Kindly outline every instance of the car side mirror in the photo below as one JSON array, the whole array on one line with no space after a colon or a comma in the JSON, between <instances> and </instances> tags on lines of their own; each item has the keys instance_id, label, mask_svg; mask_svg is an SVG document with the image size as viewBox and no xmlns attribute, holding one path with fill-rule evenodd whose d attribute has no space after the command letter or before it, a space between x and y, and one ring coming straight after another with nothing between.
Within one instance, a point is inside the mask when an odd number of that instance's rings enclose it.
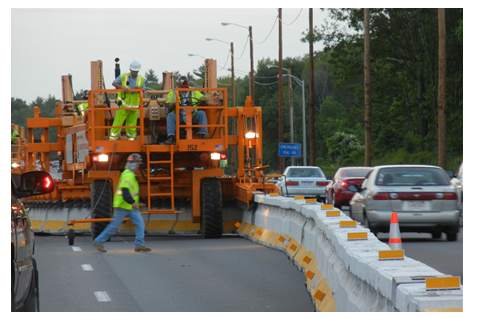
<instances>
[{"instance_id":1,"label":"car side mirror","mask_svg":"<svg viewBox=\"0 0 482 318\"><path fill-rule=\"evenodd\" d=\"M17 189L16 193L18 198L50 193L55 189L55 185L54 181L48 172L44 171L33 171L31 172L26 172L20 176L20 185Z\"/></svg>"}]
</instances>

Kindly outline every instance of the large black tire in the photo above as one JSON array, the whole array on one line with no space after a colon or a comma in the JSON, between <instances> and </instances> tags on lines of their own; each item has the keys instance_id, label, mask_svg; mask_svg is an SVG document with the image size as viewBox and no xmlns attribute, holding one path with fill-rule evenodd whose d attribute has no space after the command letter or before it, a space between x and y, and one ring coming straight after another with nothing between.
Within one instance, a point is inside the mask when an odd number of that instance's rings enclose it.
<instances>
[{"instance_id":1,"label":"large black tire","mask_svg":"<svg viewBox=\"0 0 482 318\"><path fill-rule=\"evenodd\" d=\"M92 182L91 191L91 216L93 219L104 218L112 218L112 203L113 205L112 188L110 182L107 180L96 180ZM91 222L91 235L93 239L100 235L105 228L110 222Z\"/></svg>"},{"instance_id":2,"label":"large black tire","mask_svg":"<svg viewBox=\"0 0 482 318\"><path fill-rule=\"evenodd\" d=\"M39 298L38 271L35 259L32 259L33 265L31 284L28 296L21 311L30 312L39 312Z\"/></svg>"},{"instance_id":3,"label":"large black tire","mask_svg":"<svg viewBox=\"0 0 482 318\"><path fill-rule=\"evenodd\" d=\"M201 236L204 238L218 238L222 236L223 230L222 200L222 191L220 181L216 178L207 178L202 180L201 189Z\"/></svg>"}]
</instances>

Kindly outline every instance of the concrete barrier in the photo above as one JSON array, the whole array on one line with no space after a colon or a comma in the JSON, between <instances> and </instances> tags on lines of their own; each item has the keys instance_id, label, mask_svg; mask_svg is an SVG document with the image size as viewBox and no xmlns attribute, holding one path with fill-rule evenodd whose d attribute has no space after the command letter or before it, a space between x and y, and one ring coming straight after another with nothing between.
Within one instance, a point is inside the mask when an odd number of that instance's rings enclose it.
<instances>
[{"instance_id":1,"label":"concrete barrier","mask_svg":"<svg viewBox=\"0 0 482 318\"><path fill-rule=\"evenodd\" d=\"M462 311L463 303L463 286L455 290L426 290L425 277L441 277L448 276L418 261L405 256L403 260L379 260L379 251L389 251L390 247L376 238L370 231L359 224L351 228L340 227L340 221L353 221L342 212L337 216L327 216L327 212L340 210L327 208L323 209L321 205L291 198L256 195L254 201L259 204L254 212L244 212L243 221L238 230L239 234L257 243L283 251L306 274L306 286L318 311L398 311L402 312L441 311ZM349 236L355 235L360 232L362 239L347 240Z\"/></svg>"}]
</instances>

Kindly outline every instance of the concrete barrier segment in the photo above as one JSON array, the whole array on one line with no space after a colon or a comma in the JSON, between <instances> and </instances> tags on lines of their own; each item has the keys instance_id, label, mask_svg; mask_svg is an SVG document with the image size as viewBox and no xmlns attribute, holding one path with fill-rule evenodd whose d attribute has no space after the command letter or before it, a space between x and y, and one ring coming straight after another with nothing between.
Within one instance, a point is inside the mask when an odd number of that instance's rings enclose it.
<instances>
[{"instance_id":1,"label":"concrete barrier segment","mask_svg":"<svg viewBox=\"0 0 482 318\"><path fill-rule=\"evenodd\" d=\"M313 258L310 263L316 265L336 299L336 310L341 311L422 311L426 309L457 308L462 308L463 288L457 291L438 291L430 293L423 289L423 284L411 284L399 283L394 279L401 275L414 276L418 275L437 276L443 274L424 264L407 257L403 260L383 261L378 260L378 251L391 249L388 245L379 241L374 235L358 224L353 230L359 231L363 230L367 232L367 240L349 242L346 237L350 230L339 226L341 220L352 220L342 213L339 217L329 217L318 205L302 204L300 200L296 200L289 198L261 198L255 195L255 202L260 203L254 217L256 225L260 221L265 229L274 233L270 240L266 245L289 252L286 240L280 244L279 237L291 239L300 243L299 254L294 255L293 259L300 269L308 270L313 265L300 266L300 258L308 252L313 253ZM301 239L297 238L301 234Z\"/></svg>"}]
</instances>

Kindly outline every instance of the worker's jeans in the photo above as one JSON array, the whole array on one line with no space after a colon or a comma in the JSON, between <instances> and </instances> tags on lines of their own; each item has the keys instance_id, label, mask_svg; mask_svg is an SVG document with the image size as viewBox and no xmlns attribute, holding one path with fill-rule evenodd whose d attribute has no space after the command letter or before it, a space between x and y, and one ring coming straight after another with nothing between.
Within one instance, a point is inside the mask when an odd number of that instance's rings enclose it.
<instances>
[{"instance_id":1,"label":"worker's jeans","mask_svg":"<svg viewBox=\"0 0 482 318\"><path fill-rule=\"evenodd\" d=\"M113 126L123 126L125 120L127 126L137 126L138 109L136 108L132 110L124 109L117 110L113 124ZM109 140L118 140L120 137L122 128L111 128ZM136 140L136 128L126 128L126 134L127 140Z\"/></svg>"},{"instance_id":2,"label":"worker's jeans","mask_svg":"<svg viewBox=\"0 0 482 318\"><path fill-rule=\"evenodd\" d=\"M114 215L114 218L99 236L94 240L98 243L102 245L116 232L122 223L124 218L129 217L132 223L135 225L136 231L135 247L141 246L145 244L144 239L144 222L139 210L131 209L133 210L128 210L120 208L116 208L116 211Z\"/></svg>"},{"instance_id":3,"label":"worker's jeans","mask_svg":"<svg viewBox=\"0 0 482 318\"><path fill-rule=\"evenodd\" d=\"M168 136L172 136L171 135L175 136L176 130L176 113L175 113L170 112L167 116L167 132ZM202 110L198 110L192 119L192 124L195 125L206 125L208 124L206 115L204 111ZM208 131L207 127L200 127L200 130L201 134L205 134L209 132ZM181 115L180 119L180 123L181 125L185 125L185 123Z\"/></svg>"}]
</instances>

